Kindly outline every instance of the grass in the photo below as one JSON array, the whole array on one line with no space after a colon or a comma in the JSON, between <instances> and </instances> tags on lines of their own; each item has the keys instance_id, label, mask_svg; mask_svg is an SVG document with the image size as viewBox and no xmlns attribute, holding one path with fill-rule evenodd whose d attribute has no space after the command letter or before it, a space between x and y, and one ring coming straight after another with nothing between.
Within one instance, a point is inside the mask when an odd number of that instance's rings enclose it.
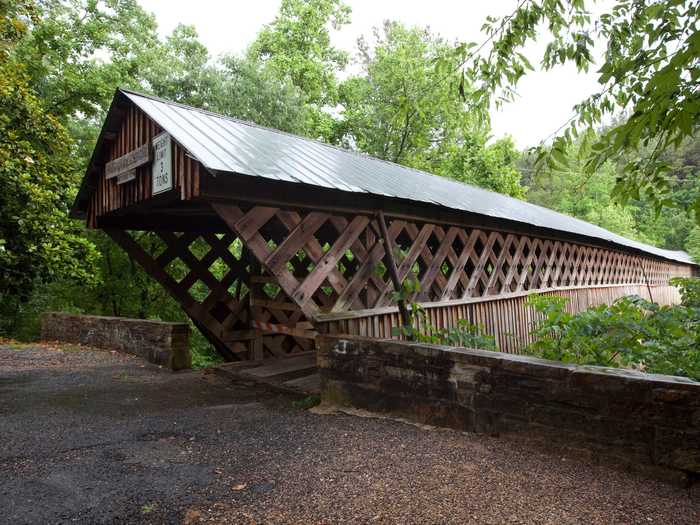
<instances>
[{"instance_id":1,"label":"grass","mask_svg":"<svg viewBox=\"0 0 700 525\"><path fill-rule=\"evenodd\" d=\"M79 352L90 348L82 345L66 343L52 342L26 342L10 339L0 338L0 346L13 350L22 350L39 347L66 352Z\"/></svg>"},{"instance_id":2,"label":"grass","mask_svg":"<svg viewBox=\"0 0 700 525\"><path fill-rule=\"evenodd\" d=\"M21 350L29 348L36 345L36 344L20 342L15 340L8 339L4 339L0 338L0 346L13 350Z\"/></svg>"},{"instance_id":3,"label":"grass","mask_svg":"<svg viewBox=\"0 0 700 525\"><path fill-rule=\"evenodd\" d=\"M302 409L306 410L314 407L320 404L321 400L320 396L316 394L313 394L301 399L293 402L292 404L295 408Z\"/></svg>"},{"instance_id":4,"label":"grass","mask_svg":"<svg viewBox=\"0 0 700 525\"><path fill-rule=\"evenodd\" d=\"M193 329L190 336L189 346L192 359L192 368L197 369L206 368L223 362L223 359L208 341L198 330Z\"/></svg>"}]
</instances>

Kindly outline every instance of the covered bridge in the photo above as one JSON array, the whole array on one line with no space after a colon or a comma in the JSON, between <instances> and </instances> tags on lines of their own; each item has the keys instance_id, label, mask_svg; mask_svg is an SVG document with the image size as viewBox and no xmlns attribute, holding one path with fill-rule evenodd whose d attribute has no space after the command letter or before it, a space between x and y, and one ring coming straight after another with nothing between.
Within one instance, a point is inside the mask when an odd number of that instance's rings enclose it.
<instances>
[{"instance_id":1,"label":"covered bridge","mask_svg":"<svg viewBox=\"0 0 700 525\"><path fill-rule=\"evenodd\" d=\"M102 229L176 299L200 330L226 359L256 359L312 349L314 332L391 337L392 327L402 325L406 302L421 302L432 327L448 327L465 318L495 335L502 351L517 352L527 341L533 313L524 304L526 296L534 291L568 296L573 311L635 293L666 305L679 299L668 279L692 274L695 267L686 253L655 248L620 236L586 222L509 197L314 141L161 99L121 89L116 92L71 214L86 220L89 227ZM409 296L394 293L407 278L420 284Z\"/></svg>"}]
</instances>

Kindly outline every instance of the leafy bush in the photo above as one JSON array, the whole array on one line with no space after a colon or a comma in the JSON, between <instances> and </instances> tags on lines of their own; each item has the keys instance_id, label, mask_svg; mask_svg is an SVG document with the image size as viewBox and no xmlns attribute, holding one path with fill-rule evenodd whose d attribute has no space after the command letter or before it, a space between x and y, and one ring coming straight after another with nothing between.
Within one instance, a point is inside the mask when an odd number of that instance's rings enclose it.
<instances>
[{"instance_id":1,"label":"leafy bush","mask_svg":"<svg viewBox=\"0 0 700 525\"><path fill-rule=\"evenodd\" d=\"M446 345L450 346L490 350L497 351L497 346L494 337L485 333L482 327L474 325L463 319L458 320L456 327L439 329L428 323L424 309L414 303L410 309L410 326L394 327L392 335L397 336L403 336L411 340L426 343Z\"/></svg>"},{"instance_id":2,"label":"leafy bush","mask_svg":"<svg viewBox=\"0 0 700 525\"><path fill-rule=\"evenodd\" d=\"M610 305L601 305L573 315L565 310L567 299L556 296L542 296L534 295L527 299L529 303L542 317L531 333L536 340L526 348L529 352L547 359L581 364L636 368L647 372L686 376L700 381L700 307L685 304L678 306L661 306L636 296L623 297Z\"/></svg>"},{"instance_id":3,"label":"leafy bush","mask_svg":"<svg viewBox=\"0 0 700 525\"><path fill-rule=\"evenodd\" d=\"M669 280L671 285L678 287L680 292L683 306L690 307L700 308L700 279L696 278L686 278L676 277Z\"/></svg>"},{"instance_id":4,"label":"leafy bush","mask_svg":"<svg viewBox=\"0 0 700 525\"><path fill-rule=\"evenodd\" d=\"M224 362L221 356L209 342L194 325L191 320L189 321L191 330L189 344L192 360L192 367L195 369L206 368Z\"/></svg>"}]
</instances>

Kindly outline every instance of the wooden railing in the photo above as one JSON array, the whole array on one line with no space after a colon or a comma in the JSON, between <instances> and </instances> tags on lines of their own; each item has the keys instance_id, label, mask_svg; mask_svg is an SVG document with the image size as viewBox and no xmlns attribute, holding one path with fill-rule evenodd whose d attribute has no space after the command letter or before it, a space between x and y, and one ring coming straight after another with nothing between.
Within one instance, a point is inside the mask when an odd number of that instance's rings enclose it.
<instances>
[{"instance_id":1,"label":"wooden railing","mask_svg":"<svg viewBox=\"0 0 700 525\"><path fill-rule=\"evenodd\" d=\"M664 305L677 304L680 300L677 288L666 285L648 285L642 283L591 287L563 287L544 290L534 290L487 297L428 303L419 303L425 314L425 320L419 323L418 328L429 332L430 327L439 328L456 327L459 320L463 319L482 328L484 333L494 336L500 351L518 354L533 338L529 335L539 315L526 304L528 296L534 293L563 296L569 300L565 309L573 314L601 304L609 304L624 296L635 295L648 299L650 290L654 302ZM315 323L320 333L333 334L343 334L384 339L393 338L392 328L401 324L400 314L397 307L379 308L332 314L320 314L315 317Z\"/></svg>"}]
</instances>

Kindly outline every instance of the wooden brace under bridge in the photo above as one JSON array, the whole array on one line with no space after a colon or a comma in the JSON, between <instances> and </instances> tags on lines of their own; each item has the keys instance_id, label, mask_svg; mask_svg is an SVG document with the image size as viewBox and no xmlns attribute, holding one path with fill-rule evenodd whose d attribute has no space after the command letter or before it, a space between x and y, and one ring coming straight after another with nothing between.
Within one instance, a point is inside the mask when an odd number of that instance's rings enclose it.
<instances>
[{"instance_id":1,"label":"wooden brace under bridge","mask_svg":"<svg viewBox=\"0 0 700 525\"><path fill-rule=\"evenodd\" d=\"M406 303L421 302L432 327L451 327L464 318L496 336L500 350L516 353L527 341L534 313L524 305L527 294L535 292L570 296L569 309L576 311L634 293L666 305L678 300L677 292L668 282L672 276L691 276L696 268L685 253L661 250L620 238L591 225L516 200L303 139L157 99L121 90L117 91L72 214L86 219L89 226L102 229L169 293L226 360L256 360L312 350L316 333L339 333L389 338L393 327L405 323ZM396 287L409 278L419 282L418 291L397 303ZM447 200L463 191L465 204L441 204L419 194L432 189ZM385 186L360 191L359 183Z\"/></svg>"}]
</instances>

